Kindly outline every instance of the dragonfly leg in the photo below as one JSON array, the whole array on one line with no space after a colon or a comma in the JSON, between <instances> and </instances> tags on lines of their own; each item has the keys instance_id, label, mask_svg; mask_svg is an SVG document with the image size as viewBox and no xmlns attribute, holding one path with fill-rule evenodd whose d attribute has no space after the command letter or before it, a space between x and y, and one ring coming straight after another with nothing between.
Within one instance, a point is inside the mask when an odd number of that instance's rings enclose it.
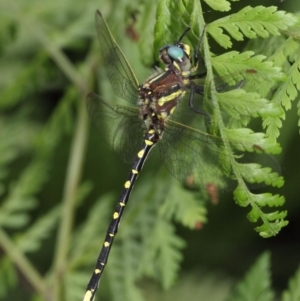
<instances>
[{"instance_id":1,"label":"dragonfly leg","mask_svg":"<svg viewBox=\"0 0 300 301\"><path fill-rule=\"evenodd\" d=\"M209 120L209 114L205 111L201 109L196 109L194 106L194 97L195 93L202 95L204 95L204 92L203 87L195 85L193 82L191 82L190 89L189 105L190 109L197 113L206 116Z\"/></svg>"}]
</instances>

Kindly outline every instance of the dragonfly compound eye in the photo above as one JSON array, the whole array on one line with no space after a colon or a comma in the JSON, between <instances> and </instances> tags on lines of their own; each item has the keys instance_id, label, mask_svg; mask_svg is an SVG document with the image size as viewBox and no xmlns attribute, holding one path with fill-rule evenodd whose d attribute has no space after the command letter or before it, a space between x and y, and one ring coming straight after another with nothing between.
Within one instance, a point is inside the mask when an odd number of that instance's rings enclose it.
<instances>
[{"instance_id":1,"label":"dragonfly compound eye","mask_svg":"<svg viewBox=\"0 0 300 301\"><path fill-rule=\"evenodd\" d=\"M169 55L173 60L182 62L183 59L185 55L184 50L176 46L170 46L167 51Z\"/></svg>"}]
</instances>

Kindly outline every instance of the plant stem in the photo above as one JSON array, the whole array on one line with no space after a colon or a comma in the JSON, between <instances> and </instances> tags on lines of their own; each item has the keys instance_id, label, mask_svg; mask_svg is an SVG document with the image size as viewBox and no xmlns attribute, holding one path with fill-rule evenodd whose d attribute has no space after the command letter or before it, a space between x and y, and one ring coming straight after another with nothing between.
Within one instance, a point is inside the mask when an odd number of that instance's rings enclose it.
<instances>
[{"instance_id":1,"label":"plant stem","mask_svg":"<svg viewBox=\"0 0 300 301\"><path fill-rule=\"evenodd\" d=\"M58 301L62 299L61 288L62 277L66 275L68 254L71 241L71 235L76 203L76 196L80 180L82 168L83 167L84 155L87 143L88 122L85 107L85 102L80 100L78 107L78 112L77 123L70 153L70 158L68 164L67 172L63 195L62 201L63 205L61 215L61 222L58 231L58 238L55 255L54 266L54 283L55 281L54 300Z\"/></svg>"},{"instance_id":2,"label":"plant stem","mask_svg":"<svg viewBox=\"0 0 300 301\"><path fill-rule=\"evenodd\" d=\"M42 277L27 259L17 246L14 243L6 234L1 228L0 231L0 244L3 249L7 255L16 266L20 270L27 280L40 295L46 300L50 300L47 291L47 287L44 282Z\"/></svg>"}]
</instances>

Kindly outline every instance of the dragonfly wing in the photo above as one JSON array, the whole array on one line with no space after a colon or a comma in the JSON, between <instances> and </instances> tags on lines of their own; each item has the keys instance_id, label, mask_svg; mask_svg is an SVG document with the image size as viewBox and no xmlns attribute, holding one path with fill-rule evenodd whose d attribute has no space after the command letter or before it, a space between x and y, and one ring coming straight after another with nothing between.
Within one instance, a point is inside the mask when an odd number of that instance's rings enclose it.
<instances>
[{"instance_id":1,"label":"dragonfly wing","mask_svg":"<svg viewBox=\"0 0 300 301\"><path fill-rule=\"evenodd\" d=\"M137 108L120 106L111 106L100 96L94 93L90 93L87 98L87 109L93 123L102 136L108 143L121 157L126 163L132 163L143 141L143 124L138 115L139 112Z\"/></svg>"},{"instance_id":2,"label":"dragonfly wing","mask_svg":"<svg viewBox=\"0 0 300 301\"><path fill-rule=\"evenodd\" d=\"M220 161L221 151L218 145L207 136L203 134L192 132L187 128L181 128L174 124L169 123L163 135L163 138L160 142L160 150L164 164L171 174L181 182L186 183L190 182L190 186L197 188L204 188L211 184L218 189L223 189L232 185L231 181L225 177Z\"/></svg>"},{"instance_id":3,"label":"dragonfly wing","mask_svg":"<svg viewBox=\"0 0 300 301\"><path fill-rule=\"evenodd\" d=\"M113 37L108 27L106 22L99 10L96 13L96 26L98 37L100 43L101 49L102 61L105 67L109 80L114 91L116 95L122 98L131 103L136 104L138 97L138 89L139 85L137 80L133 71L121 50L116 42Z\"/></svg>"}]
</instances>

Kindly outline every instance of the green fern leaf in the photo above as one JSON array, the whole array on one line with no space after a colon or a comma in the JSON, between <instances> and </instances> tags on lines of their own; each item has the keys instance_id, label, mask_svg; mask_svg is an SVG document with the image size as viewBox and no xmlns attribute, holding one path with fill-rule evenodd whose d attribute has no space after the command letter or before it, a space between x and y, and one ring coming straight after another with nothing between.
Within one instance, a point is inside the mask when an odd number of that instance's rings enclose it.
<instances>
[{"instance_id":1,"label":"green fern leaf","mask_svg":"<svg viewBox=\"0 0 300 301\"><path fill-rule=\"evenodd\" d=\"M191 229L195 229L195 225L198 223L206 223L206 214L207 210L204 206L203 202L199 201L191 192L185 189L178 183L176 183L175 179L171 179L172 181L170 184L171 189L166 197L164 204L160 207L159 212L160 216L164 217L169 220L174 219L174 220Z\"/></svg>"},{"instance_id":2,"label":"green fern leaf","mask_svg":"<svg viewBox=\"0 0 300 301\"><path fill-rule=\"evenodd\" d=\"M261 301L274 301L274 294L271 288L270 261L270 257L269 253L264 253L259 257L240 283L236 287L233 292L231 297L228 298L227 301L248 301L252 300Z\"/></svg>"},{"instance_id":3,"label":"green fern leaf","mask_svg":"<svg viewBox=\"0 0 300 301\"><path fill-rule=\"evenodd\" d=\"M300 70L299 72L300 64L300 57L298 57L296 61L294 61L292 66L291 67L288 71L287 75L288 75L287 79L279 88L276 92L274 96L274 101L279 102L281 103L283 107L287 110L291 109L291 101L295 99L297 97L299 89L300 89Z\"/></svg>"},{"instance_id":4,"label":"green fern leaf","mask_svg":"<svg viewBox=\"0 0 300 301\"><path fill-rule=\"evenodd\" d=\"M274 143L274 141L266 136L264 133L254 133L251 129L247 128L240 128L238 129L224 129L224 132L230 141L233 142L233 146L240 151L252 152L258 148L258 150L262 150L267 153L276 154L281 153L281 148L278 143Z\"/></svg>"},{"instance_id":5,"label":"green fern leaf","mask_svg":"<svg viewBox=\"0 0 300 301\"><path fill-rule=\"evenodd\" d=\"M273 83L269 81L265 82L262 81L261 85L257 86L257 90L262 96L271 98L273 103L282 108L282 114L279 116L269 116L263 121L263 125L268 135L269 136L275 139L279 136L280 132L279 131L282 126L282 119L285 119L285 113L283 108L286 110L291 108L291 101L294 100L298 93L297 91L299 84L299 71L297 67L299 55L299 44L291 38L286 39L282 36L280 37L272 37L271 39L265 40L251 41L250 45L251 49L256 49L261 53L265 53L269 57L269 61L271 61L277 66L281 66L286 75L284 81ZM289 30L293 30L294 27L290 27ZM267 75L264 76L267 80Z\"/></svg>"},{"instance_id":6,"label":"green fern leaf","mask_svg":"<svg viewBox=\"0 0 300 301\"><path fill-rule=\"evenodd\" d=\"M48 59L49 59L45 52L40 52L32 61L28 62L28 59L20 59L21 55L16 61L16 55L13 62L10 57L4 57L1 63L2 72L6 75L5 82L6 82L5 89L1 90L0 97L0 109L10 108L22 101L25 97L29 97L41 87L46 84L47 80L52 81L48 78L49 74L46 69ZM3 82L5 80L0 77L0 82Z\"/></svg>"},{"instance_id":7,"label":"green fern leaf","mask_svg":"<svg viewBox=\"0 0 300 301\"><path fill-rule=\"evenodd\" d=\"M261 236L264 238L268 238L275 235L279 233L282 228L288 225L288 221L287 221L283 219L276 219L274 222L270 223L270 222L262 224L261 226L255 228L255 229L259 234ZM281 216L285 217L287 212L285 211L278 215Z\"/></svg>"},{"instance_id":8,"label":"green fern leaf","mask_svg":"<svg viewBox=\"0 0 300 301\"><path fill-rule=\"evenodd\" d=\"M198 42L198 38L203 30L204 26L204 21L199 18L202 14L200 4L194 1L179 1L161 0L158 2L157 13L157 21L155 25L155 32L154 49L156 54L162 46L167 44L171 41L176 41L181 34L186 30L187 26L191 26L196 36L187 35L186 39L190 39L191 43L195 46Z\"/></svg>"},{"instance_id":9,"label":"green fern leaf","mask_svg":"<svg viewBox=\"0 0 300 301\"><path fill-rule=\"evenodd\" d=\"M182 260L182 256L179 251L184 247L184 243L175 233L175 229L172 223L160 218L156 220L155 226L148 240L148 244L147 259L148 261L146 274L156 279L160 280L164 289L168 289L174 282L177 276L178 271L180 266L179 264Z\"/></svg>"},{"instance_id":10,"label":"green fern leaf","mask_svg":"<svg viewBox=\"0 0 300 301\"><path fill-rule=\"evenodd\" d=\"M81 300L83 295L83 293L86 289L86 282L90 277L90 270L89 272L80 270L80 271L73 270L72 272L68 272L64 278L64 282L66 289L66 295L65 295L67 300Z\"/></svg>"},{"instance_id":11,"label":"green fern leaf","mask_svg":"<svg viewBox=\"0 0 300 301\"><path fill-rule=\"evenodd\" d=\"M281 72L279 67L275 67L272 62L268 61L263 61L267 58L262 55L253 56L254 52L248 51L241 53L235 51L231 51L226 53L212 58L212 63L215 70L220 76L223 79L230 85L233 85L240 81L244 79L250 79L254 81L261 81L261 79L265 79L277 81L281 80L282 82L285 78L285 75ZM254 76L252 76L252 72L247 73L247 70L254 71ZM226 76L226 75L230 74L230 77Z\"/></svg>"},{"instance_id":12,"label":"green fern leaf","mask_svg":"<svg viewBox=\"0 0 300 301\"><path fill-rule=\"evenodd\" d=\"M272 207L275 205L276 206L281 206L283 205L285 201L283 197L277 198L276 200L277 196L271 196L273 195L269 193L265 193L263 194L255 195L255 201L258 206L261 207L267 206Z\"/></svg>"},{"instance_id":13,"label":"green fern leaf","mask_svg":"<svg viewBox=\"0 0 300 301\"><path fill-rule=\"evenodd\" d=\"M91 266L91 267L95 264L95 260L94 256L99 252L99 246L101 246L103 242L103 236L106 230L107 225L109 221L109 217L111 213L111 204L114 199L111 195L103 195L100 199L96 201L94 205L90 211L87 219L83 226L75 233L72 243L70 263L71 269L78 265Z\"/></svg>"},{"instance_id":14,"label":"green fern leaf","mask_svg":"<svg viewBox=\"0 0 300 301\"><path fill-rule=\"evenodd\" d=\"M296 23L296 18L292 15L282 11L277 11L277 7L273 6L269 7L258 6L254 7L247 6L237 13L217 20L208 25L207 30L212 37L224 48L231 48L232 44L229 36L223 33L223 29L227 30L231 37L238 41L242 41L246 37L250 39L258 37L266 38L272 35L280 35L279 30L284 30Z\"/></svg>"},{"instance_id":15,"label":"green fern leaf","mask_svg":"<svg viewBox=\"0 0 300 301\"><path fill-rule=\"evenodd\" d=\"M213 10L222 11L229 11L231 9L231 5L229 1L225 0L204 0L208 6L209 5ZM229 0L233 2L239 1L237 0Z\"/></svg>"},{"instance_id":16,"label":"green fern leaf","mask_svg":"<svg viewBox=\"0 0 300 301\"><path fill-rule=\"evenodd\" d=\"M238 169L243 178L249 183L264 183L271 186L279 188L283 186L284 182L284 181L283 177L279 176L277 172L273 172L271 168L268 167L262 168L261 165L253 163L251 164L239 164L239 163L235 165Z\"/></svg>"},{"instance_id":17,"label":"green fern leaf","mask_svg":"<svg viewBox=\"0 0 300 301\"><path fill-rule=\"evenodd\" d=\"M0 216L1 226L13 229L17 229L24 226L28 224L30 217L28 211L34 209L37 205L37 200L32 198L28 198L22 197L23 198L18 198L15 196L6 199L3 203L1 207L1 211Z\"/></svg>"},{"instance_id":18,"label":"green fern leaf","mask_svg":"<svg viewBox=\"0 0 300 301\"><path fill-rule=\"evenodd\" d=\"M169 288L173 284L176 279L182 257L181 252L184 245L183 240L176 235L174 227L171 222L161 213L161 208L165 207L163 203L169 203L174 201L172 191L173 185L178 186L179 184L174 182L175 180L170 177L166 181L165 176L166 170L162 169L160 173L156 176L155 181L150 185L149 178L146 182L149 186L145 195L140 195L139 199L143 199L145 203L143 213L142 211L135 223L131 228L131 233L135 238L139 237L142 242L141 246L141 258L139 259L138 272L139 276L146 275L155 279L160 282L165 289ZM175 206L174 215L180 209ZM135 191L139 194L139 189ZM140 254L136 252L135 254Z\"/></svg>"},{"instance_id":19,"label":"green fern leaf","mask_svg":"<svg viewBox=\"0 0 300 301\"><path fill-rule=\"evenodd\" d=\"M139 264L138 257L135 253L130 253L135 250L136 243L131 239L127 240L123 240L121 244L114 245L114 249L111 251L110 258L110 263L107 269L107 273L109 277L111 290L113 298L113 300L118 301L124 300L125 301L135 300L138 301L144 301L144 298L140 290L135 283L137 270L137 265Z\"/></svg>"},{"instance_id":20,"label":"green fern leaf","mask_svg":"<svg viewBox=\"0 0 300 301\"><path fill-rule=\"evenodd\" d=\"M300 268L298 268L294 276L289 280L288 289L283 292L281 301L296 301L300 300Z\"/></svg>"},{"instance_id":21,"label":"green fern leaf","mask_svg":"<svg viewBox=\"0 0 300 301\"><path fill-rule=\"evenodd\" d=\"M60 212L60 208L55 208L43 217L42 217L28 229L19 236L17 242L18 247L24 252L33 252L39 249L41 245L42 240L47 238L53 229L57 222Z\"/></svg>"},{"instance_id":22,"label":"green fern leaf","mask_svg":"<svg viewBox=\"0 0 300 301\"><path fill-rule=\"evenodd\" d=\"M241 206L245 207L250 205L252 209L248 214L247 217L251 222L256 222L260 219L263 223L262 225L255 228L255 229L261 236L266 238L278 234L282 227L284 227L289 223L285 219L287 212L285 211L277 211L270 213L264 213L261 208L265 206L272 207L276 207L281 206L284 202L284 197L277 195L273 195L269 193L259 194L256 195L246 191L244 186L238 185L237 189L234 192L234 198Z\"/></svg>"},{"instance_id":23,"label":"green fern leaf","mask_svg":"<svg viewBox=\"0 0 300 301\"><path fill-rule=\"evenodd\" d=\"M263 119L271 116L277 117L282 116L282 109L273 103L266 99L261 98L260 94L254 93L248 93L242 89L236 89L230 91L219 94L218 98L221 106L224 111L233 118L237 119L241 118L241 115L256 117L261 116Z\"/></svg>"}]
</instances>

